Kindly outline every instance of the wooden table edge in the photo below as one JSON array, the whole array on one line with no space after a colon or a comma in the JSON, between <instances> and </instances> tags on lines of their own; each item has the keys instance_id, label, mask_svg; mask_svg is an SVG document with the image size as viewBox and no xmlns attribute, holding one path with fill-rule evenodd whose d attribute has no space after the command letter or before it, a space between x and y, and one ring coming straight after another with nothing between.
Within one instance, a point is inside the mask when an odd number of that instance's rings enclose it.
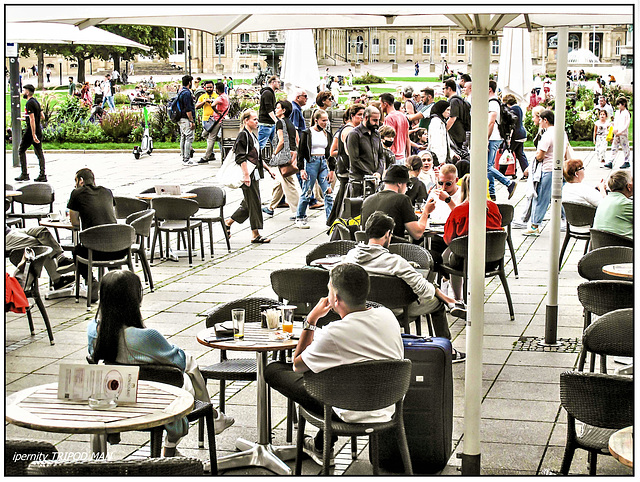
<instances>
[{"instance_id":1,"label":"wooden table edge","mask_svg":"<svg viewBox=\"0 0 640 482\"><path fill-rule=\"evenodd\" d=\"M211 348L215 348L223 350L236 351L264 352L269 351L279 351L291 349L295 349L297 345L298 340L277 341L269 342L272 344L261 346L263 345L255 345L247 346L237 345L235 341L217 342L208 342L204 340L204 337L215 332L213 328L206 328L197 333L196 337L198 342L203 345Z\"/></svg>"}]
</instances>

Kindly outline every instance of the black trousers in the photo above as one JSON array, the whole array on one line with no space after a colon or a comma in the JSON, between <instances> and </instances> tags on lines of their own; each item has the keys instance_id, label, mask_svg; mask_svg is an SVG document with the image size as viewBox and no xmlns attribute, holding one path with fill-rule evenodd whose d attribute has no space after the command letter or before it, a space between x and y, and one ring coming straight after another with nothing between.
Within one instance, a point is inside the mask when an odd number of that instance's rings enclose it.
<instances>
[{"instance_id":1,"label":"black trousers","mask_svg":"<svg viewBox=\"0 0 640 482\"><path fill-rule=\"evenodd\" d=\"M332 210L328 219L326 223L328 227L331 226L335 220L341 217L344 201L347 189L348 181L348 177L344 177L338 176L338 189L334 199Z\"/></svg>"},{"instance_id":2,"label":"black trousers","mask_svg":"<svg viewBox=\"0 0 640 482\"><path fill-rule=\"evenodd\" d=\"M93 259L103 261L103 260L118 259L122 258L127 255L127 250L121 250L123 251L111 252L107 252L93 251ZM84 258L88 258L88 249L81 245L76 245L73 250L74 262L77 255ZM79 262L77 270L86 282L88 275L88 265Z\"/></svg>"},{"instance_id":3,"label":"black trousers","mask_svg":"<svg viewBox=\"0 0 640 482\"><path fill-rule=\"evenodd\" d=\"M244 183L241 187L244 198L237 210L232 214L231 219L240 224L249 219L251 228L253 230L263 229L263 221L259 185L259 181L252 179L251 184L247 187Z\"/></svg>"},{"instance_id":4,"label":"black trousers","mask_svg":"<svg viewBox=\"0 0 640 482\"><path fill-rule=\"evenodd\" d=\"M324 406L316 399L311 396L307 391L304 385L302 374L293 371L292 365L282 362L271 362L265 369L264 375L266 381L270 387L276 390L288 398L310 411L320 414L324 414ZM321 430L316 434L315 441L316 450L323 451L323 431ZM332 436L331 446L333 447L338 438L337 436ZM340 420L334 412L333 419Z\"/></svg>"},{"instance_id":5,"label":"black trousers","mask_svg":"<svg viewBox=\"0 0 640 482\"><path fill-rule=\"evenodd\" d=\"M513 150L514 155L518 161L523 172L527 169L528 165L528 161L524 152L524 142L511 141L511 147L512 152Z\"/></svg>"},{"instance_id":6,"label":"black trousers","mask_svg":"<svg viewBox=\"0 0 640 482\"><path fill-rule=\"evenodd\" d=\"M40 142L36 144L33 140L33 136L30 130L28 130L23 133L19 149L19 157L22 175L27 175L27 167L26 152L29 147L33 146L36 155L39 161L40 173L41 177L45 175L45 160L42 147L42 132L36 134Z\"/></svg>"}]
</instances>

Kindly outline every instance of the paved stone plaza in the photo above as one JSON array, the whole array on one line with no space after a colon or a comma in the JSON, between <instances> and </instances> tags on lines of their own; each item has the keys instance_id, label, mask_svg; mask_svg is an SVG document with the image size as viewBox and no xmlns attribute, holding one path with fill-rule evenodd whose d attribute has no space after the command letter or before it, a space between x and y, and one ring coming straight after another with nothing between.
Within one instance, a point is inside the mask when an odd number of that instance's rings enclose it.
<instances>
[{"instance_id":1,"label":"paved stone plaza","mask_svg":"<svg viewBox=\"0 0 640 482\"><path fill-rule=\"evenodd\" d=\"M560 302L558 336L570 342L563 352L540 352L530 337L544 338L545 310L550 232L546 227L539 238L523 237L523 230L512 230L520 275L516 280L511 261L507 255L508 280L516 313L515 321L510 321L505 296L498 279L487 280L485 292L485 333L483 346L482 473L500 475L538 475L543 469L559 470L566 436L566 415L559 402L559 374L576 366L583 323L576 287L581 281L575 268L584 248L584 241L570 243L559 281ZM262 234L273 239L270 245L251 245L249 224L232 226L231 253L227 252L220 226L214 227L215 257L209 255L208 237L205 232L205 261L196 255L192 268L185 257L175 261L155 259L152 269L155 287L153 294L146 287L142 308L145 326L157 329L174 344L193 354L201 365L218 361L218 353L197 343L195 334L204 327L204 314L216 304L247 296L274 296L268 276L273 269L304 266L306 252L328 240L323 210L310 211L310 230L295 229L290 210L277 209L274 218L267 217ZM26 315L7 314L5 327L5 386L7 395L28 387L56 381L59 362L84 363L87 352L86 322L95 316L96 304L89 313L84 303L70 298L45 301L57 343L50 347L39 312L34 317L36 336L30 337ZM125 153L67 153L46 152L47 175L56 192L55 210L64 209L74 183L74 173L81 167L93 169L97 184L111 188L116 195L134 195L157 184L181 184L184 190L214 182L220 161L203 166L183 167L178 153L157 152L136 161L130 151ZM256 438L255 383L235 382L227 390L227 413L236 419L235 425L216 438L219 457L234 452L236 437ZM454 365L454 405L453 454L442 475L458 475L463 441L464 363ZM89 451L88 436L37 432L6 424L4 437L51 441L61 453ZM123 433L121 444L109 446L110 458L148 456L149 433L140 432ZM335 474L356 475L372 474L364 437L357 462L351 463L348 446L338 456ZM284 444L286 401L274 391L272 401L274 444ZM587 182L594 185L608 172L592 161L592 151L576 152L586 163ZM633 472L610 457L598 457L599 475L629 475ZM193 428L178 448L185 455L207 459L207 449L197 449L197 431ZM465 352L465 322L450 318L454 347ZM586 451L577 450L571 470L575 474L587 474ZM228 217L240 203L241 192L229 190L225 212ZM521 185L512 199L518 215L524 203L525 185ZM18 168L11 167L11 154L5 155L7 183L20 173ZM302 467L305 474L318 474L321 468L306 458ZM270 179L261 183L263 203L270 198L273 183ZM251 468L226 472L232 474L268 474L266 470ZM35 175L36 160L31 150L28 154L30 174ZM498 183L498 202L506 202L506 189ZM218 382L209 382L211 397L217 397ZM341 449L348 440L341 438L335 449ZM43 277L42 295L49 289ZM135 266L142 279L141 266ZM612 369L619 366L609 360Z\"/></svg>"}]
</instances>

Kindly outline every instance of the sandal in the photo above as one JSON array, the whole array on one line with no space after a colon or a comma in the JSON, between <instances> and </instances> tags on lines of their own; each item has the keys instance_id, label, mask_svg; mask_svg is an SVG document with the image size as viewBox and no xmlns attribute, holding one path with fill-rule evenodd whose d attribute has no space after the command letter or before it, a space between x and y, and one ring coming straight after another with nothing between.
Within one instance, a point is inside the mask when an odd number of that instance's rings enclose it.
<instances>
[{"instance_id":1,"label":"sandal","mask_svg":"<svg viewBox=\"0 0 640 482\"><path fill-rule=\"evenodd\" d=\"M270 242L271 240L260 235L257 236L257 237L251 240L251 243L254 244L265 244Z\"/></svg>"}]
</instances>

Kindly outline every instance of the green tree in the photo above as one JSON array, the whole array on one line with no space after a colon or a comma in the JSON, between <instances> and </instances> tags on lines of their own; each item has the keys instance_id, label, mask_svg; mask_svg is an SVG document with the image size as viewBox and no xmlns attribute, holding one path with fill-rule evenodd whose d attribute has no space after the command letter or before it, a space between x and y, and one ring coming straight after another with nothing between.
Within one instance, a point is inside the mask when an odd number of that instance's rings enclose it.
<instances>
[{"instance_id":1,"label":"green tree","mask_svg":"<svg viewBox=\"0 0 640 482\"><path fill-rule=\"evenodd\" d=\"M147 46L152 49L148 52L137 48L97 45L42 44L20 44L21 56L28 57L32 50L39 55L38 64L38 88L43 88L42 73L44 69L44 62L40 65L44 53L54 56L61 56L78 62L78 82L85 82L85 61L92 59L108 60L113 57L114 63L114 69L120 71L120 59L131 60L138 54L151 55L156 55L166 60L171 52L171 40L173 36L173 29L169 27L143 26L137 25L101 25L100 28Z\"/></svg>"}]
</instances>

